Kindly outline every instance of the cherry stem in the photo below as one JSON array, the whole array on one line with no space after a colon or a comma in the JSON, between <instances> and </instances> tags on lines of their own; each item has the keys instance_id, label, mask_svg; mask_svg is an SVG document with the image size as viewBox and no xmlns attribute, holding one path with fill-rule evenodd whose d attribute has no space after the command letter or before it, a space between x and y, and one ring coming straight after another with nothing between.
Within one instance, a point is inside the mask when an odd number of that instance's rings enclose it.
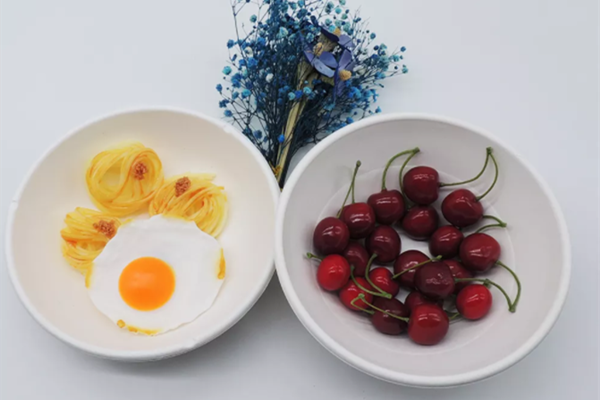
<instances>
[{"instance_id":1,"label":"cherry stem","mask_svg":"<svg viewBox=\"0 0 600 400\"><path fill-rule=\"evenodd\" d=\"M455 278L455 282L478 282L482 283L487 286L488 285L492 285L496 287L496 288L500 290L506 299L509 307L509 311L513 313L515 312L515 310L514 306L505 290L499 285L492 281L486 278L487 279L475 278Z\"/></svg>"},{"instance_id":2,"label":"cherry stem","mask_svg":"<svg viewBox=\"0 0 600 400\"><path fill-rule=\"evenodd\" d=\"M459 314L461 313L457 312L451 314L447 311L446 311L448 315L449 320L451 321L455 319L461 315Z\"/></svg>"},{"instance_id":3,"label":"cherry stem","mask_svg":"<svg viewBox=\"0 0 600 400\"><path fill-rule=\"evenodd\" d=\"M486 155L485 162L482 169L481 170L476 176L468 180L462 181L463 182L447 183L440 183L439 186L441 187L452 186L456 186L466 184L475 181L481 177L485 171L489 162L489 159L492 152L492 148L488 147L487 149L486 147Z\"/></svg>"},{"instance_id":4,"label":"cherry stem","mask_svg":"<svg viewBox=\"0 0 600 400\"><path fill-rule=\"evenodd\" d=\"M355 298L351 301L351 305L358 309L363 311L371 315L375 314L374 313L374 311L367 309L361 307L355 304L357 300L363 300L364 303L364 295L361 293ZM362 295L362 299L361 297Z\"/></svg>"},{"instance_id":5,"label":"cherry stem","mask_svg":"<svg viewBox=\"0 0 600 400\"><path fill-rule=\"evenodd\" d=\"M392 276L392 279L395 279L399 277L405 273L415 269L431 262L440 260L443 257L440 255L438 256L430 259L417 264L400 272L399 273Z\"/></svg>"},{"instance_id":6,"label":"cherry stem","mask_svg":"<svg viewBox=\"0 0 600 400\"><path fill-rule=\"evenodd\" d=\"M354 186L355 178L359 169L361 165L361 161L357 161L356 164L353 174L352 181L345 198L342 206L337 215L338 220L341 216L342 212L351 193L352 193L352 200L354 204Z\"/></svg>"},{"instance_id":7,"label":"cherry stem","mask_svg":"<svg viewBox=\"0 0 600 400\"><path fill-rule=\"evenodd\" d=\"M315 259L321 262L323 260L322 258L315 255L309 252L305 254L308 259Z\"/></svg>"},{"instance_id":8,"label":"cherry stem","mask_svg":"<svg viewBox=\"0 0 600 400\"><path fill-rule=\"evenodd\" d=\"M521 293L521 284L519 279L516 273L510 268L503 263L497 260L496 264L502 267L508 271L513 277L514 278L517 285L517 294L515 299L513 303L512 302L511 312L515 312L516 310L517 305L520 299Z\"/></svg>"},{"instance_id":9,"label":"cherry stem","mask_svg":"<svg viewBox=\"0 0 600 400\"><path fill-rule=\"evenodd\" d=\"M362 286L356 279L353 272L354 271L354 267L352 264L350 271L351 278L354 284L362 290L367 293L371 294L375 296L382 297L389 299L393 298L392 297L391 294L384 292L382 293L369 290Z\"/></svg>"},{"instance_id":10,"label":"cherry stem","mask_svg":"<svg viewBox=\"0 0 600 400\"><path fill-rule=\"evenodd\" d=\"M378 291L383 294L389 294L380 288L372 282L369 275L372 263L377 256L377 253L374 253L370 258L366 267L365 278L369 284L375 288Z\"/></svg>"},{"instance_id":11,"label":"cherry stem","mask_svg":"<svg viewBox=\"0 0 600 400\"><path fill-rule=\"evenodd\" d=\"M395 155L388 161L383 172L382 181L382 185L381 187L382 191L386 190L386 178L387 172L394 160L404 155L412 153L416 153L420 151L421 150L417 147L415 148L410 150L406 150Z\"/></svg>"},{"instance_id":12,"label":"cherry stem","mask_svg":"<svg viewBox=\"0 0 600 400\"><path fill-rule=\"evenodd\" d=\"M497 182L499 173L499 170L497 162L494 156L491 148L487 148L489 149L489 156L491 159L493 163L495 168L495 172L494 179L490 187L481 195L476 198L477 201L479 201L487 195L494 187Z\"/></svg>"},{"instance_id":13,"label":"cherry stem","mask_svg":"<svg viewBox=\"0 0 600 400\"><path fill-rule=\"evenodd\" d=\"M364 294L360 293L357 298L361 300L366 304L375 310L383 313L389 316L408 323L409 322L409 318L401 317L388 312L380 308L375 306L367 301L365 298Z\"/></svg>"},{"instance_id":14,"label":"cherry stem","mask_svg":"<svg viewBox=\"0 0 600 400\"><path fill-rule=\"evenodd\" d=\"M403 173L405 168L408 163L420 150L418 147L413 150L412 154L410 154L409 158L408 156L402 165L399 174L399 186L406 205L408 205L409 201L407 197L404 193L403 182Z\"/></svg>"},{"instance_id":15,"label":"cherry stem","mask_svg":"<svg viewBox=\"0 0 600 400\"><path fill-rule=\"evenodd\" d=\"M490 215L483 215L483 218L490 219L497 221L497 224L489 224L481 227L474 232L475 233L479 233L486 229L494 227L506 228L508 224L501 220L497 217Z\"/></svg>"}]
</instances>

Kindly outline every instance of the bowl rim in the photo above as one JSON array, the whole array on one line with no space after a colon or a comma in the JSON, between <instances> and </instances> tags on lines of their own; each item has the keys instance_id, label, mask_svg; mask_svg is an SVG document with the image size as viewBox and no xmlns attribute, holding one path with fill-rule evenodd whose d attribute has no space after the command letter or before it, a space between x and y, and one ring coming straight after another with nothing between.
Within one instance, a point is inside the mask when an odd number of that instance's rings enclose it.
<instances>
[{"instance_id":1,"label":"bowl rim","mask_svg":"<svg viewBox=\"0 0 600 400\"><path fill-rule=\"evenodd\" d=\"M38 169L46 158L68 139L91 126L106 120L131 114L139 114L149 112L165 112L198 118L211 123L241 143L259 164L260 168L267 180L276 210L280 193L279 186L271 169L260 152L243 133L233 126L223 121L198 112L175 107L159 106L128 108L107 113L87 121L70 131L47 149L36 161L26 174L11 201L9 207L5 235L5 252L8 270L11 282L18 296L31 316L43 327L54 336L72 346L98 357L122 361L147 361L158 360L173 357L193 350L213 340L225 332L239 321L254 305L265 291L274 273L274 251L268 261L268 266L259 277L261 282L254 291L240 307L213 327L208 333L203 333L185 342L154 350L107 350L99 346L89 344L63 332L42 315L30 301L18 278L13 252L13 240L12 235L15 215L23 192L27 186L32 176Z\"/></svg>"},{"instance_id":2,"label":"bowl rim","mask_svg":"<svg viewBox=\"0 0 600 400\"><path fill-rule=\"evenodd\" d=\"M334 355L347 364L369 375L391 383L417 387L449 387L462 385L486 379L505 370L520 361L541 343L555 323L564 305L568 291L571 271L571 249L567 226L558 202L545 181L530 165L524 158L487 131L467 123L452 118L423 113L391 113L366 118L345 127L325 138L304 156L288 178L280 199L276 220L276 269L283 291L295 314L312 336L324 347ZM291 283L283 253L283 232L284 220L291 192L308 166L327 148L351 133L369 126L396 120L415 120L413 119L447 124L472 131L486 138L499 147L516 157L532 175L539 184L549 201L560 228L560 237L563 255L559 289L547 316L532 336L511 354L492 364L478 370L460 374L432 377L395 372L357 356L340 345L318 326L301 303Z\"/></svg>"}]
</instances>

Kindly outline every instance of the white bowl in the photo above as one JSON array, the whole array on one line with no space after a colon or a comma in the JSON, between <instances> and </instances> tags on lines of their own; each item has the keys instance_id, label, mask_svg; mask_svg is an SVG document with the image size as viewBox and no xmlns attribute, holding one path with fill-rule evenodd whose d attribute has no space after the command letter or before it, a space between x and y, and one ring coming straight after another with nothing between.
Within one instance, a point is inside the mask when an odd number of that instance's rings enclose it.
<instances>
[{"instance_id":1,"label":"white bowl","mask_svg":"<svg viewBox=\"0 0 600 400\"><path fill-rule=\"evenodd\" d=\"M556 321L566 297L570 274L570 249L566 225L556 201L543 181L522 159L488 133L461 123L442 118L420 115L383 115L354 123L323 140L302 159L286 183L278 208L276 238L276 268L285 294L294 311L309 332L327 349L346 363L370 375L392 383L424 387L441 387L465 384L489 377L515 364L538 345ZM379 191L382 167L393 154L418 146L422 151L408 165L428 165L438 169L443 182L463 180L475 175L483 163L486 146L492 146L500 167L498 186L482 201L487 213L496 215L508 222L508 230L495 229L487 232L497 238L502 247L501 260L515 269L522 281L523 291L517 313L511 314L503 297L498 291L493 291L494 304L489 316L477 322L457 321L452 323L447 337L437 346L425 347L412 343L408 337L386 336L375 331L368 319L343 307L336 295L323 292L317 285L315 276L316 264L307 260L303 255L312 249L312 232L319 219L336 214L342 203L356 159L362 161L357 183L357 201L366 201L368 195ZM517 287L506 271L496 267L488 276L504 286L514 298ZM482 193L492 180L491 166L478 184L469 186L475 193ZM402 251L414 248L427 252L427 243L411 241L402 235ZM388 173L387 188L398 188L398 165ZM440 198L450 191L442 189Z\"/></svg>"},{"instance_id":2,"label":"white bowl","mask_svg":"<svg viewBox=\"0 0 600 400\"><path fill-rule=\"evenodd\" d=\"M221 121L191 112L166 109L145 109L113 114L99 119L73 131L44 154L30 172L11 203L6 234L6 250L9 272L16 291L28 310L39 323L57 337L72 345L95 355L112 359L138 361L161 359L184 353L211 341L236 323L252 306L264 291L273 273L273 241L276 205L279 191L274 175L260 153L242 133ZM166 177L188 171L217 173L215 182L225 187L230 205L228 222L219 240L225 250L227 258L227 276L214 305L194 321L173 331L152 337L134 335L118 328L94 307L85 289L83 277L66 263L61 254L59 233L66 213L78 206L94 208L88 196L85 181L86 164L94 155L110 146L126 140L137 140L154 149L162 160Z\"/></svg>"}]
</instances>

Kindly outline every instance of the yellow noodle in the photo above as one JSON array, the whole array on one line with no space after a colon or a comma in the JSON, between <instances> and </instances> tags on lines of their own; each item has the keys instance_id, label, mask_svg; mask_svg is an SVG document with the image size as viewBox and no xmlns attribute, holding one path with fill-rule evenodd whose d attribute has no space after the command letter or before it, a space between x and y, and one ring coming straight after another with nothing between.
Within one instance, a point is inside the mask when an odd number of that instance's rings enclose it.
<instances>
[{"instance_id":1,"label":"yellow noodle","mask_svg":"<svg viewBox=\"0 0 600 400\"><path fill-rule=\"evenodd\" d=\"M215 237L219 235L223 229L227 218L228 208L227 197L223 190L224 188L216 185L211 182L214 178L214 174L184 174L167 179L151 201L149 208L149 215L163 214L194 221L201 230ZM182 187L186 190L182 192Z\"/></svg>"},{"instance_id":2,"label":"yellow noodle","mask_svg":"<svg viewBox=\"0 0 600 400\"><path fill-rule=\"evenodd\" d=\"M68 263L83 274L86 275L95 258L101 253L107 243L114 235L121 224L119 219L102 213L98 211L79 207L67 214L65 220L67 227L61 230L60 234L63 240L62 247L63 256Z\"/></svg>"},{"instance_id":3,"label":"yellow noodle","mask_svg":"<svg viewBox=\"0 0 600 400\"><path fill-rule=\"evenodd\" d=\"M161 161L154 151L137 142L124 145L119 147L101 152L93 158L86 173L86 181L90 195L95 205L101 210L108 214L115 216L124 216L135 212L147 206L157 190L162 184L164 179ZM115 182L109 182L111 174L115 175Z\"/></svg>"}]
</instances>

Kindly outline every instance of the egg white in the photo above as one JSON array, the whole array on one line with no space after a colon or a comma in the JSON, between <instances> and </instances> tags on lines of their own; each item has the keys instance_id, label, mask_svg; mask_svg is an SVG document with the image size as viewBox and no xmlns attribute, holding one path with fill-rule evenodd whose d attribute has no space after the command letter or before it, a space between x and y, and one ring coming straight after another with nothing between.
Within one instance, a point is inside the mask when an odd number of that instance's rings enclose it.
<instances>
[{"instance_id":1,"label":"egg white","mask_svg":"<svg viewBox=\"0 0 600 400\"><path fill-rule=\"evenodd\" d=\"M100 255L95 259L91 273L87 281L88 291L94 305L117 325L136 333L155 334L162 333L176 328L192 321L211 307L224 281L218 277L222 251L218 241L198 228L194 222L158 215L146 220L135 220L120 227L117 233L108 243ZM151 311L139 311L129 306L122 298L119 292L119 279L124 268L130 263L141 257L155 257L167 263L172 268L175 275L175 288L173 294L166 304L159 308Z\"/></svg>"}]
</instances>

